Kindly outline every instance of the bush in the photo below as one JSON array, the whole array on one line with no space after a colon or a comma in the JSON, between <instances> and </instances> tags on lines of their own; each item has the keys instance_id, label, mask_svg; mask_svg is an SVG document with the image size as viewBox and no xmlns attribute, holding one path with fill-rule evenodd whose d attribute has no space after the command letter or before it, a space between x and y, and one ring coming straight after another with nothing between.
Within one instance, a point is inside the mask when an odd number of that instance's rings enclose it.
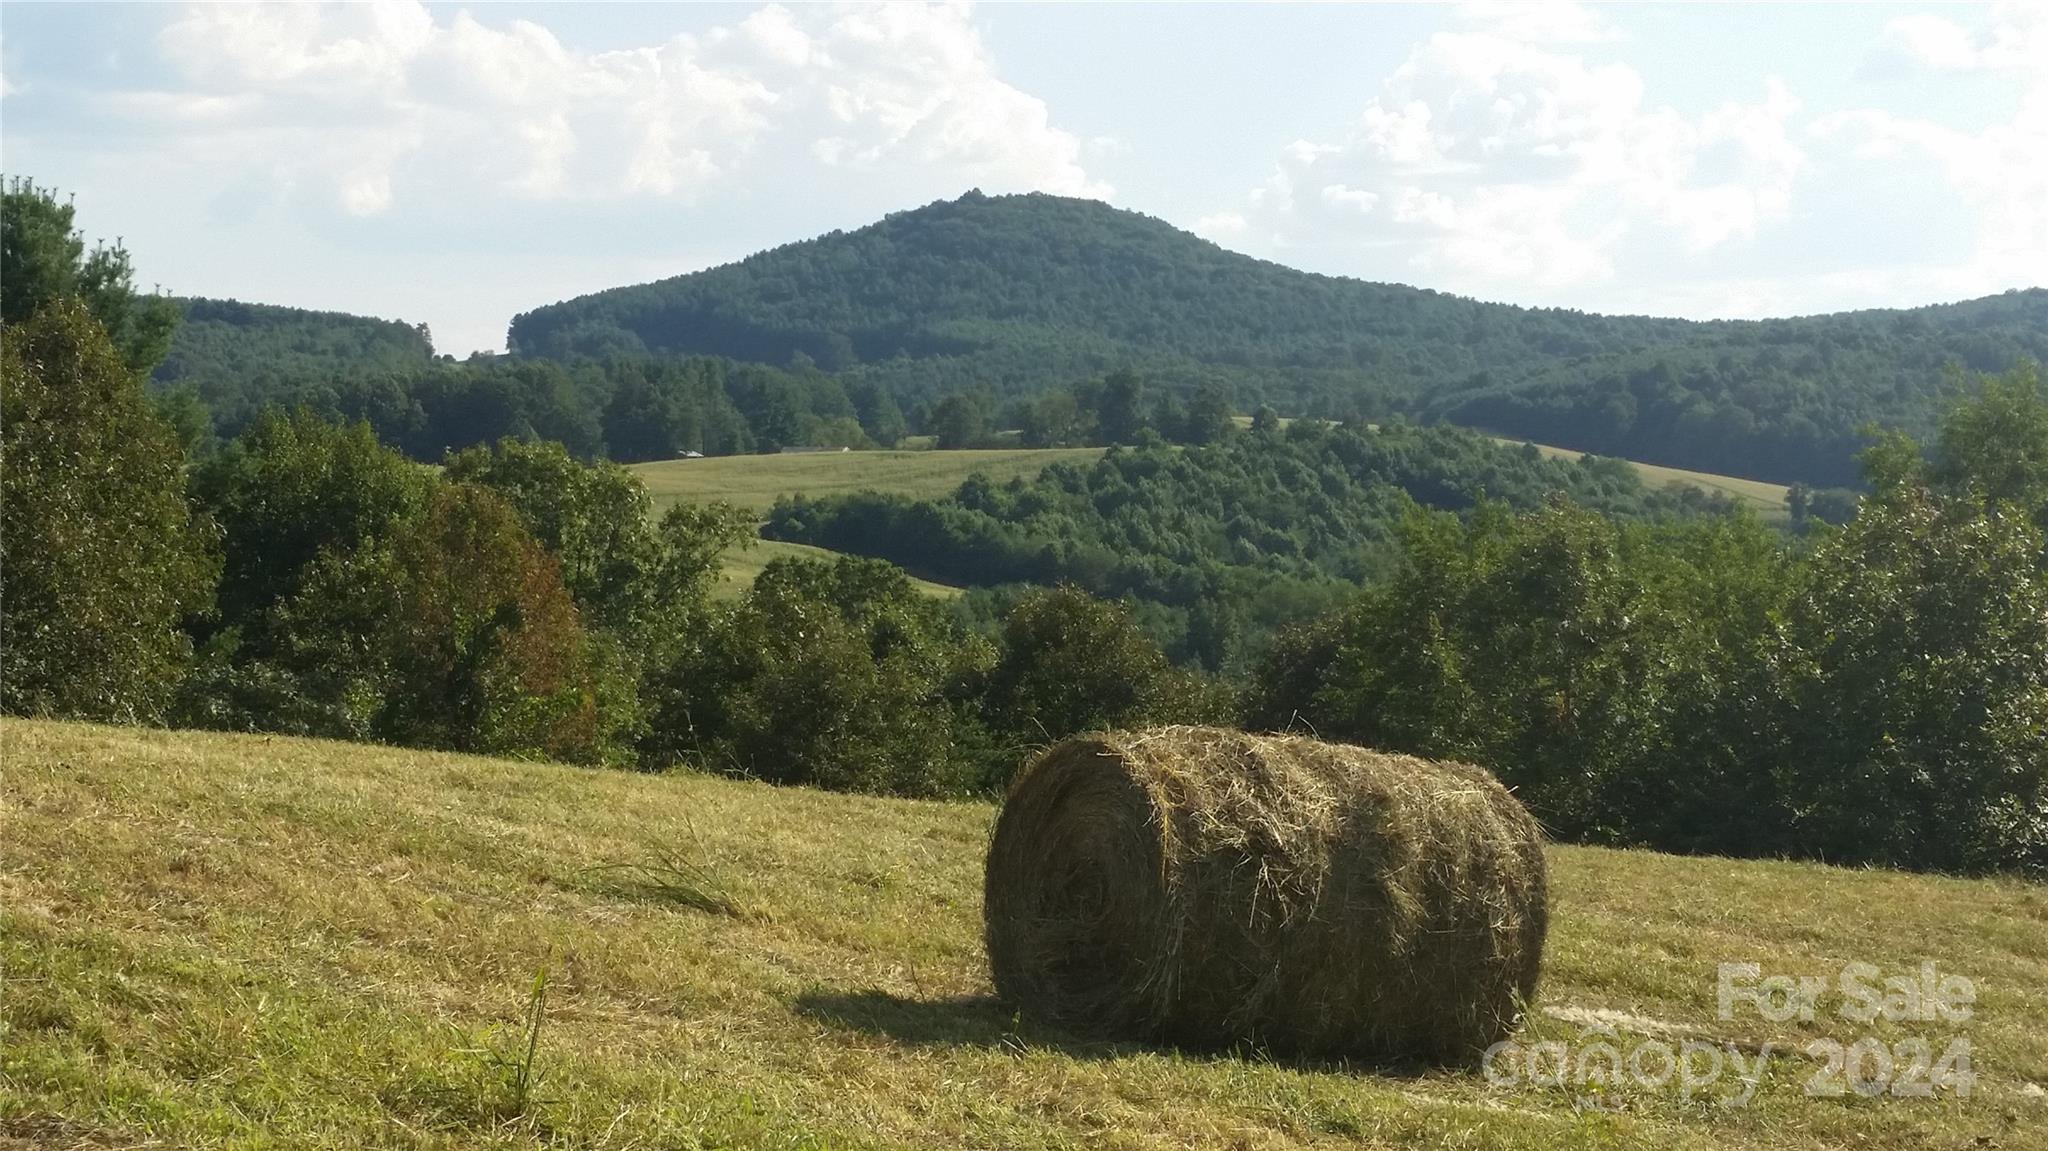
<instances>
[{"instance_id":1,"label":"bush","mask_svg":"<svg viewBox=\"0 0 2048 1151\"><path fill-rule=\"evenodd\" d=\"M766 567L740 605L717 623L701 649L672 668L665 709L655 718L656 735L668 754L694 759L714 769L752 778L848 790L909 795L959 794L972 788L974 771L957 718L959 690L987 663L986 647L965 632L943 607L918 592L899 569L876 561L845 558L832 562L779 559Z\"/></svg>"},{"instance_id":2,"label":"bush","mask_svg":"<svg viewBox=\"0 0 2048 1151\"><path fill-rule=\"evenodd\" d=\"M990 786L1002 787L1024 751L1084 731L1206 719L1219 708L1200 677L1176 671L1120 604L1100 600L1073 586L1030 591L1010 609L1002 624L999 657L987 678L983 708L990 731L1005 748L992 766Z\"/></svg>"},{"instance_id":3,"label":"bush","mask_svg":"<svg viewBox=\"0 0 2048 1151\"><path fill-rule=\"evenodd\" d=\"M173 431L158 419L130 369L87 309L75 300L59 299L25 323L8 323L0 337L0 711L134 722L160 718L190 656L191 645L180 625L188 614L204 609L218 571L211 525L195 520L186 501L183 450Z\"/></svg>"},{"instance_id":4,"label":"bush","mask_svg":"<svg viewBox=\"0 0 2048 1151\"><path fill-rule=\"evenodd\" d=\"M638 720L631 679L612 650L587 638L554 558L527 532L516 512L497 495L475 485L451 483L436 486L421 517L405 527L393 544L399 575L395 606L387 627L393 673L379 732L395 742L498 754L528 755L582 763L625 763Z\"/></svg>"}]
</instances>

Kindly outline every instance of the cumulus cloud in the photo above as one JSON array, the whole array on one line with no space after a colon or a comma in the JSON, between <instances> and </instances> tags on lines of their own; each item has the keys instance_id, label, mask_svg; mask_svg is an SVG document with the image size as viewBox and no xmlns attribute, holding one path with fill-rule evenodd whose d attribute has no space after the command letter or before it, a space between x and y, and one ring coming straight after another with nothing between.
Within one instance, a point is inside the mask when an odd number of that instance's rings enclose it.
<instances>
[{"instance_id":1,"label":"cumulus cloud","mask_svg":"<svg viewBox=\"0 0 2048 1151\"><path fill-rule=\"evenodd\" d=\"M1988 70L2048 71L2048 59L2042 58L2048 42L2048 15L2033 0L2008 0L1993 7L1989 22L1975 29L1942 16L1922 13L1896 18L1886 24L1879 52L1901 58L1910 65L1938 72L1966 72Z\"/></svg>"},{"instance_id":2,"label":"cumulus cloud","mask_svg":"<svg viewBox=\"0 0 2048 1151\"><path fill-rule=\"evenodd\" d=\"M1319 243L1394 250L1411 270L1435 282L1497 291L1523 284L1557 288L1612 278L1620 245L1655 244L1681 259L1752 237L1762 225L1784 216L1807 158L1789 126L1799 105L1785 86L1773 83L1752 97L1689 116L1649 100L1642 77L1629 65L1591 61L1581 48L1615 38L1597 16L1575 5L1470 5L1455 28L1434 35L1410 53L1339 141L1298 141L1284 150L1270 179L1244 197L1249 232L1316 238Z\"/></svg>"},{"instance_id":3,"label":"cumulus cloud","mask_svg":"<svg viewBox=\"0 0 2048 1151\"><path fill-rule=\"evenodd\" d=\"M546 26L523 20L489 25L464 11L441 20L416 0L381 0L368 5L195 5L162 32L158 47L185 82L174 91L119 94L107 103L117 113L182 122L246 164L266 164L291 186L322 189L346 213L371 216L414 197L497 195L538 200L701 196L755 165L821 167L851 174L938 174L948 186L1106 196L1111 191L1084 170L1082 141L1052 124L1044 102L1002 81L965 8L959 6L765 7L711 32L625 50L590 52L567 47Z\"/></svg>"},{"instance_id":4,"label":"cumulus cloud","mask_svg":"<svg viewBox=\"0 0 2048 1151\"><path fill-rule=\"evenodd\" d=\"M1887 160L1915 157L1931 160L1963 201L1978 210L1978 243L1968 265L1960 270L1973 291L2040 282L2048 263L2048 12L2033 4L2003 4L1978 28L1969 28L1932 15L1896 19L1886 29L1887 48L1905 49L1917 65L1938 71L2006 74L2021 86L2012 118L1971 131L1926 119L1877 110L1862 110L1823 117L1811 127L1815 137L1853 148L1863 157Z\"/></svg>"}]
</instances>

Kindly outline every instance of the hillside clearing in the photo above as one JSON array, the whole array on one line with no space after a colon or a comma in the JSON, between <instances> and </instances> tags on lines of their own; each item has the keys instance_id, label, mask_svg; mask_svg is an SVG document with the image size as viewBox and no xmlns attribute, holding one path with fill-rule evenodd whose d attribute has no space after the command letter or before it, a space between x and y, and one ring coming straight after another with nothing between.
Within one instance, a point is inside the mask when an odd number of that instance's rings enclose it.
<instances>
[{"instance_id":1,"label":"hillside clearing","mask_svg":"<svg viewBox=\"0 0 2048 1151\"><path fill-rule=\"evenodd\" d=\"M917 499L949 495L977 471L1000 483L1018 476L1032 477L1052 462L1089 462L1103 454L1100 448L1066 449L1023 449L806 452L661 461L632 465L659 510L683 500L702 502L721 500L765 514L779 496L799 494L818 497L870 489L898 493Z\"/></svg>"},{"instance_id":2,"label":"hillside clearing","mask_svg":"<svg viewBox=\"0 0 2048 1151\"><path fill-rule=\"evenodd\" d=\"M1556 1087L1492 1087L1470 1072L1377 1074L1083 1041L1037 1028L991 1000L979 935L980 863L991 807L840 796L688 775L645 776L311 741L6 720L0 726L7 775L0 871L0 1144L332 1147L1247 1147L2019 1148L2048 1146L2048 1106L2029 1086L2048 1082L2048 891L2038 886L1590 849L1555 849L1552 949L1535 1032L1570 1041L1592 1022L1631 1035L1685 1033L1745 1043L1851 1039L1861 1032L1829 1014L1806 1026L1715 1018L1716 964L1751 960L1778 974L1832 973L1853 958L1908 973L1927 960L1977 981L1978 1011L1965 1026L1979 1079L1971 1099L1807 1099L1799 1089L1821 1066L1802 1057L1774 1059L1752 1105L1737 1108L1628 1084L1592 1111ZM531 988L548 975L532 1092L522 1111L515 1090ZM1879 1024L1878 1036L1943 1038L1919 1025Z\"/></svg>"},{"instance_id":3,"label":"hillside clearing","mask_svg":"<svg viewBox=\"0 0 2048 1151\"><path fill-rule=\"evenodd\" d=\"M812 452L714 457L635 464L629 468L645 484L658 512L681 501L704 502L723 500L764 515L777 499L786 495L824 496L873 489L922 499L948 496L977 471L1000 483L1016 477L1030 478L1054 461L1087 465L1102 454L1101 448L1055 449L908 450L845 452ZM1655 488L1678 482L1732 498L1768 522L1784 522L1788 516L1783 485L1635 463L1645 482ZM839 553L804 545L775 541L758 541L749 548L729 551L723 559L722 597L740 595L769 561L785 557L828 559ZM939 596L958 595L960 588L917 579L920 589ZM1546 455L1575 459L1584 453L1538 445ZM1237 419L1248 426L1250 416Z\"/></svg>"},{"instance_id":4,"label":"hillside clearing","mask_svg":"<svg viewBox=\"0 0 2048 1151\"><path fill-rule=\"evenodd\" d=\"M682 500L705 502L721 499L764 514L780 496L801 494L815 497L872 489L923 499L950 496L972 473L980 472L999 484L1017 476L1030 478L1053 462L1087 464L1101 455L1102 448L996 449L954 451L920 450L796 453L715 457L636 464L629 467L645 484L659 511ZM1785 485L1642 463L1632 464L1652 489L1677 482L1731 497L1769 521L1787 517ZM1576 460L1585 453L1538 444L1544 455ZM1518 446L1520 441L1501 439L1502 444ZM1251 417L1238 417L1247 427Z\"/></svg>"},{"instance_id":5,"label":"hillside clearing","mask_svg":"<svg viewBox=\"0 0 2048 1151\"><path fill-rule=\"evenodd\" d=\"M1709 493L1727 496L1741 506L1747 507L1767 522L1788 522L1790 517L1786 485L1644 463L1632 462L1646 484L1653 488L1681 485L1696 487ZM1550 457L1576 460L1585 456L1584 452L1538 444L1538 450ZM1503 444L1518 444L1522 442L1501 438Z\"/></svg>"},{"instance_id":6,"label":"hillside clearing","mask_svg":"<svg viewBox=\"0 0 2048 1151\"><path fill-rule=\"evenodd\" d=\"M778 540L756 539L741 547L730 548L721 557L722 581L715 586L713 595L722 600L742 596L771 561L784 558L829 561L840 557L841 553L808 545ZM910 576L910 581L920 592L942 598L960 596L963 589Z\"/></svg>"}]
</instances>

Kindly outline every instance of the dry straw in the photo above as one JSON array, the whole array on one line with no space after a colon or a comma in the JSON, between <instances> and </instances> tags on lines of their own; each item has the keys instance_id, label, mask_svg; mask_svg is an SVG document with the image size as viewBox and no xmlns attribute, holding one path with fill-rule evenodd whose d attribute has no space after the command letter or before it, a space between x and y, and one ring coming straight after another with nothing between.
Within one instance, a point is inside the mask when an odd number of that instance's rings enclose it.
<instances>
[{"instance_id":1,"label":"dry straw","mask_svg":"<svg viewBox=\"0 0 2048 1151\"><path fill-rule=\"evenodd\" d=\"M1520 804L1483 770L1301 739L1188 726L1073 738L1045 752L1018 777L997 824L987 862L984 912L988 950L997 989L1008 1002L1073 1028L1210 1049L1245 1044L1296 1057L1464 1062L1510 1032L1537 983L1547 919L1546 878L1540 830Z\"/></svg>"}]
</instances>

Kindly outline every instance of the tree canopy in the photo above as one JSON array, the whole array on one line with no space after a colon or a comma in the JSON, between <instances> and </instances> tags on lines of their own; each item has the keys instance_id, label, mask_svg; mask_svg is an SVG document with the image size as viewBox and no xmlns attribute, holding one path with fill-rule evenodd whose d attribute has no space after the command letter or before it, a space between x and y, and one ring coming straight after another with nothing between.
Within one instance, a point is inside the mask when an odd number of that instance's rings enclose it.
<instances>
[{"instance_id":1,"label":"tree canopy","mask_svg":"<svg viewBox=\"0 0 2048 1151\"><path fill-rule=\"evenodd\" d=\"M1694 322L1506 306L1402 286L1315 275L1228 252L1158 220L1091 201L1036 195L988 197L972 193L859 228L773 249L718 268L540 307L514 318L508 339L515 353L559 358L707 354L782 367L794 359L883 390L904 407L932 404L968 385L990 388L999 403L1127 368L1182 399L1222 386L1242 409L1266 402L1288 415L1443 418L1510 436L1632 459L1785 482L1854 483L1861 428L1872 421L1927 435L1940 406L1946 365L2002 373L2024 357L2048 358L2048 291L2035 289L1951 305L1762 321ZM1119 443L1130 412L1111 401L1106 438Z\"/></svg>"}]
</instances>

